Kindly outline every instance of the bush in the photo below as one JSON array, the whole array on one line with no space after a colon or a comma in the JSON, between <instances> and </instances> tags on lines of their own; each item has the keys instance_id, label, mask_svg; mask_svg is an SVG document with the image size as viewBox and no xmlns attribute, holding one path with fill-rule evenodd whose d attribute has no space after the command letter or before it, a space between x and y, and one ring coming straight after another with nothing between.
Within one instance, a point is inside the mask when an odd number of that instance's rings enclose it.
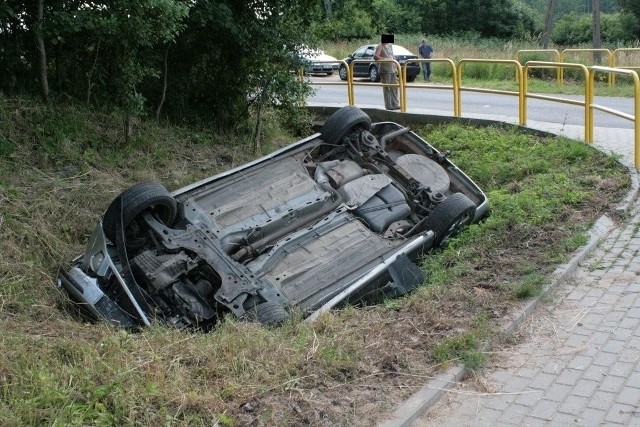
<instances>
[{"instance_id":1,"label":"bush","mask_svg":"<svg viewBox=\"0 0 640 427\"><path fill-rule=\"evenodd\" d=\"M556 22L552 34L552 39L554 43L564 46L573 46L586 43L591 43L593 39L593 23L592 16L587 14L581 14L569 13ZM601 27L602 41L606 43L629 43L634 41L634 34L637 33L639 24L637 19L632 15L628 13L620 13L616 14L601 14Z\"/></svg>"}]
</instances>

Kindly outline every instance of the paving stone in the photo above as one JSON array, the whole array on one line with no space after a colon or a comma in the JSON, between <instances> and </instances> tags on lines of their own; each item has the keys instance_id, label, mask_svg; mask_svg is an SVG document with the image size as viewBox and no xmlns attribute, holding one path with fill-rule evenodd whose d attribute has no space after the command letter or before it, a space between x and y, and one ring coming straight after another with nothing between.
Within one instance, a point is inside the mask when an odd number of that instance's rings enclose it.
<instances>
[{"instance_id":1,"label":"paving stone","mask_svg":"<svg viewBox=\"0 0 640 427\"><path fill-rule=\"evenodd\" d=\"M576 396L583 397L591 397L594 393L598 387L598 382L589 380L583 378L576 384L571 393Z\"/></svg>"},{"instance_id":2,"label":"paving stone","mask_svg":"<svg viewBox=\"0 0 640 427\"><path fill-rule=\"evenodd\" d=\"M529 387L536 389L546 390L554 383L556 376L552 374L541 372L534 378L533 378L529 384Z\"/></svg>"},{"instance_id":3,"label":"paving stone","mask_svg":"<svg viewBox=\"0 0 640 427\"><path fill-rule=\"evenodd\" d=\"M528 391L522 393L522 394L518 395L514 401L515 403L530 408L534 406L544 397L546 393L541 390L526 390Z\"/></svg>"},{"instance_id":4,"label":"paving stone","mask_svg":"<svg viewBox=\"0 0 640 427\"><path fill-rule=\"evenodd\" d=\"M597 409L605 411L608 411L615 401L618 395L615 394L597 390L594 394L587 406L593 409Z\"/></svg>"},{"instance_id":5,"label":"paving stone","mask_svg":"<svg viewBox=\"0 0 640 427\"><path fill-rule=\"evenodd\" d=\"M640 389L626 386L622 388L618 395L618 399L617 399L616 403L628 405L639 409L640 412L640 407L638 407L640 403ZM640 418L638 421L640 422Z\"/></svg>"},{"instance_id":6,"label":"paving stone","mask_svg":"<svg viewBox=\"0 0 640 427\"><path fill-rule=\"evenodd\" d=\"M554 383L548 390L544 399L556 402L560 402L564 400L568 396L572 390L572 386L556 383Z\"/></svg>"},{"instance_id":7,"label":"paving stone","mask_svg":"<svg viewBox=\"0 0 640 427\"><path fill-rule=\"evenodd\" d=\"M625 352L621 352L618 356L618 362L614 364L611 368L608 373L610 375L627 378L633 373L636 366L637 365L630 361L624 361L623 356L624 358ZM633 351L633 354L637 357L638 355L636 351Z\"/></svg>"},{"instance_id":8,"label":"paving stone","mask_svg":"<svg viewBox=\"0 0 640 427\"><path fill-rule=\"evenodd\" d=\"M565 363L560 363L560 361L556 360L551 360L543 366L542 371L543 373L555 375L562 371L562 370L565 366Z\"/></svg>"},{"instance_id":9,"label":"paving stone","mask_svg":"<svg viewBox=\"0 0 640 427\"><path fill-rule=\"evenodd\" d=\"M606 412L602 410L590 408L586 407L581 415L581 426L589 427L596 426L600 426L602 423L602 421L606 415Z\"/></svg>"},{"instance_id":10,"label":"paving stone","mask_svg":"<svg viewBox=\"0 0 640 427\"><path fill-rule=\"evenodd\" d=\"M514 404L510 406L508 411L503 412L499 419L500 423L519 426L522 425L522 420L529 414L530 408L520 405Z\"/></svg>"},{"instance_id":11,"label":"paving stone","mask_svg":"<svg viewBox=\"0 0 640 427\"><path fill-rule=\"evenodd\" d=\"M617 360L617 355L612 353L600 352L593 358L592 365L604 367L608 368L612 366Z\"/></svg>"},{"instance_id":12,"label":"paving stone","mask_svg":"<svg viewBox=\"0 0 640 427\"><path fill-rule=\"evenodd\" d=\"M626 384L629 386L634 387L640 389L640 370L639 372L640 367L636 365L636 369L628 378Z\"/></svg>"},{"instance_id":13,"label":"paving stone","mask_svg":"<svg viewBox=\"0 0 640 427\"><path fill-rule=\"evenodd\" d=\"M556 413L551 421L545 424L546 427L562 427L574 425L583 425L580 420L580 418L575 415L568 414L564 413Z\"/></svg>"},{"instance_id":14,"label":"paving stone","mask_svg":"<svg viewBox=\"0 0 640 427\"><path fill-rule=\"evenodd\" d=\"M558 411L566 414L570 414L576 416L582 413L584 408L586 407L589 402L589 398L571 395L569 395L560 405Z\"/></svg>"},{"instance_id":15,"label":"paving stone","mask_svg":"<svg viewBox=\"0 0 640 427\"><path fill-rule=\"evenodd\" d=\"M616 403L610 409L605 417L605 421L612 423L616 423L624 425L630 425L632 418L637 418L636 423L640 422L640 417L636 416L638 409L632 406Z\"/></svg>"},{"instance_id":16,"label":"paving stone","mask_svg":"<svg viewBox=\"0 0 640 427\"><path fill-rule=\"evenodd\" d=\"M606 343L602 346L601 351L608 353L618 354L622 349L624 349L627 344L627 342L623 340L611 339Z\"/></svg>"},{"instance_id":17,"label":"paving stone","mask_svg":"<svg viewBox=\"0 0 640 427\"><path fill-rule=\"evenodd\" d=\"M632 327L626 327L622 326L622 322L621 321L616 328L614 328L612 332L615 339L627 341L636 333Z\"/></svg>"},{"instance_id":18,"label":"paving stone","mask_svg":"<svg viewBox=\"0 0 640 427\"><path fill-rule=\"evenodd\" d=\"M592 358L587 356L581 355L579 355L572 358L567 365L567 368L574 369L578 369L584 371L586 367L587 367L591 364Z\"/></svg>"},{"instance_id":19,"label":"paving stone","mask_svg":"<svg viewBox=\"0 0 640 427\"><path fill-rule=\"evenodd\" d=\"M610 376L605 377L603 381L598 385L598 390L606 392L619 393L622 389L626 380L626 378L615 376L608 375Z\"/></svg>"},{"instance_id":20,"label":"paving stone","mask_svg":"<svg viewBox=\"0 0 640 427\"><path fill-rule=\"evenodd\" d=\"M538 418L549 421L552 420L557 411L557 409L559 406L559 402L546 399L541 399L532 409L530 413L530 417Z\"/></svg>"},{"instance_id":21,"label":"paving stone","mask_svg":"<svg viewBox=\"0 0 640 427\"><path fill-rule=\"evenodd\" d=\"M533 378L539 373L539 370L537 369L527 367L523 367L518 370L515 375L522 378L532 379Z\"/></svg>"},{"instance_id":22,"label":"paving stone","mask_svg":"<svg viewBox=\"0 0 640 427\"><path fill-rule=\"evenodd\" d=\"M580 378L583 372L582 370L566 368L560 374L556 379L556 383L570 386L574 386Z\"/></svg>"},{"instance_id":23,"label":"paving stone","mask_svg":"<svg viewBox=\"0 0 640 427\"><path fill-rule=\"evenodd\" d=\"M601 366L597 366L591 365L582 375L582 379L592 381L599 382L603 380L606 374L609 369Z\"/></svg>"}]
</instances>

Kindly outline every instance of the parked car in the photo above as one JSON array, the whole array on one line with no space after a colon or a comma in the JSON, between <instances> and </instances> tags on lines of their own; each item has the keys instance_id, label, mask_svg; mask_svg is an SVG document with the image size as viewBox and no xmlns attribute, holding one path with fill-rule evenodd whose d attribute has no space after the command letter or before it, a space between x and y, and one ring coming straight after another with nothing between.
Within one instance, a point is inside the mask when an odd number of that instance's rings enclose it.
<instances>
[{"instance_id":1,"label":"parked car","mask_svg":"<svg viewBox=\"0 0 640 427\"><path fill-rule=\"evenodd\" d=\"M332 56L328 55L323 51L319 49L312 49L306 46L302 46L300 49L300 55L306 64L305 73L310 74L321 74L332 75L335 70L338 70L340 63L338 59Z\"/></svg>"},{"instance_id":2,"label":"parked car","mask_svg":"<svg viewBox=\"0 0 640 427\"><path fill-rule=\"evenodd\" d=\"M160 183L140 183L125 190L111 202L92 235L83 254L58 273L58 284L72 299L96 318L131 329L157 322L184 328L211 329L221 317L229 314L270 325L280 324L295 314L311 319L339 304L380 296L392 297L405 294L425 281L421 270L413 261L433 248L441 247L462 229L485 215L489 203L483 191L447 158L447 153L440 152L408 128L392 122L371 123L369 116L356 107L347 106L328 117L320 131L260 159L169 193Z\"/></svg>"},{"instance_id":3,"label":"parked car","mask_svg":"<svg viewBox=\"0 0 640 427\"><path fill-rule=\"evenodd\" d=\"M373 60L376 44L360 46L354 53L349 55L344 61L349 64L355 60L367 60L370 62L355 62L353 69L353 77L367 77L373 82L380 81L380 75L379 71L380 63ZM401 66L407 62L409 62L407 66L407 82L414 82L420 72L420 67L419 63L409 61L413 59L418 59L418 57L405 48L399 45L393 44L392 46L395 59ZM342 80L347 80L347 71L344 64L339 64L339 75Z\"/></svg>"}]
</instances>

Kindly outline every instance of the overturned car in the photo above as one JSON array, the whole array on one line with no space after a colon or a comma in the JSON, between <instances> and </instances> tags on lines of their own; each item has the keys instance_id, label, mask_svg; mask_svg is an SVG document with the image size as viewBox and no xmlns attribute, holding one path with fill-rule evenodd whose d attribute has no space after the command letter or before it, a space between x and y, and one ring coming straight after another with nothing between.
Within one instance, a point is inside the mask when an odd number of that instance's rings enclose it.
<instances>
[{"instance_id":1,"label":"overturned car","mask_svg":"<svg viewBox=\"0 0 640 427\"><path fill-rule=\"evenodd\" d=\"M60 268L58 283L76 303L97 318L129 329L158 321L172 326L208 329L228 313L268 325L280 324L296 313L308 320L341 303L374 296L401 296L423 282L423 274L413 261L430 249L444 245L448 239L487 212L487 198L479 187L441 153L407 128L392 122L371 123L370 117L357 107L343 107L328 118L319 132L258 160L169 193L158 183L139 183L121 193L109 206L84 251L69 268Z\"/></svg>"}]
</instances>

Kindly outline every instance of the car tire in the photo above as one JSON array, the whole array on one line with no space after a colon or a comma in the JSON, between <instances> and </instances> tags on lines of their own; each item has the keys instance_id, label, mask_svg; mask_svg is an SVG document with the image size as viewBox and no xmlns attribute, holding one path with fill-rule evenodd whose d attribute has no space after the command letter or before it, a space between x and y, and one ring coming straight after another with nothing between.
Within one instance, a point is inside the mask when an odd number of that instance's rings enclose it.
<instances>
[{"instance_id":1,"label":"car tire","mask_svg":"<svg viewBox=\"0 0 640 427\"><path fill-rule=\"evenodd\" d=\"M381 80L378 68L374 65L372 65L369 69L369 78L371 82L377 82Z\"/></svg>"},{"instance_id":2,"label":"car tire","mask_svg":"<svg viewBox=\"0 0 640 427\"><path fill-rule=\"evenodd\" d=\"M103 228L105 235L111 242L115 244L119 224L122 219L122 227L125 231L125 242L128 247L138 247L144 245L144 238L137 236L135 230L128 229L136 217L145 211L150 210L156 215L161 222L167 226L172 226L177 214L177 202L161 184L144 182L135 185L125 190L111 202L103 217Z\"/></svg>"},{"instance_id":3,"label":"car tire","mask_svg":"<svg viewBox=\"0 0 640 427\"><path fill-rule=\"evenodd\" d=\"M447 198L437 206L425 222L425 230L432 230L435 234L433 245L436 248L445 246L449 239L456 235L473 221L476 209L476 205L465 195L461 193L455 193Z\"/></svg>"},{"instance_id":4,"label":"car tire","mask_svg":"<svg viewBox=\"0 0 640 427\"><path fill-rule=\"evenodd\" d=\"M321 137L327 144L336 145L340 143L344 137L351 133L357 128L361 128L367 131L371 129L371 118L365 112L354 106L346 106L341 108L329 116L320 130Z\"/></svg>"},{"instance_id":5,"label":"car tire","mask_svg":"<svg viewBox=\"0 0 640 427\"><path fill-rule=\"evenodd\" d=\"M341 80L346 81L347 79L347 70L345 66L343 65L342 64L339 68L339 72L338 73Z\"/></svg>"},{"instance_id":6,"label":"car tire","mask_svg":"<svg viewBox=\"0 0 640 427\"><path fill-rule=\"evenodd\" d=\"M329 76L333 75L333 71L329 72L327 72L326 75Z\"/></svg>"},{"instance_id":7,"label":"car tire","mask_svg":"<svg viewBox=\"0 0 640 427\"><path fill-rule=\"evenodd\" d=\"M247 311L245 316L248 320L257 322L266 326L278 326L290 319L290 315L282 304L271 301L268 301L255 305L248 310Z\"/></svg>"},{"instance_id":8,"label":"car tire","mask_svg":"<svg viewBox=\"0 0 640 427\"><path fill-rule=\"evenodd\" d=\"M415 75L411 76L407 76L407 82L414 82L416 80L417 76Z\"/></svg>"}]
</instances>

